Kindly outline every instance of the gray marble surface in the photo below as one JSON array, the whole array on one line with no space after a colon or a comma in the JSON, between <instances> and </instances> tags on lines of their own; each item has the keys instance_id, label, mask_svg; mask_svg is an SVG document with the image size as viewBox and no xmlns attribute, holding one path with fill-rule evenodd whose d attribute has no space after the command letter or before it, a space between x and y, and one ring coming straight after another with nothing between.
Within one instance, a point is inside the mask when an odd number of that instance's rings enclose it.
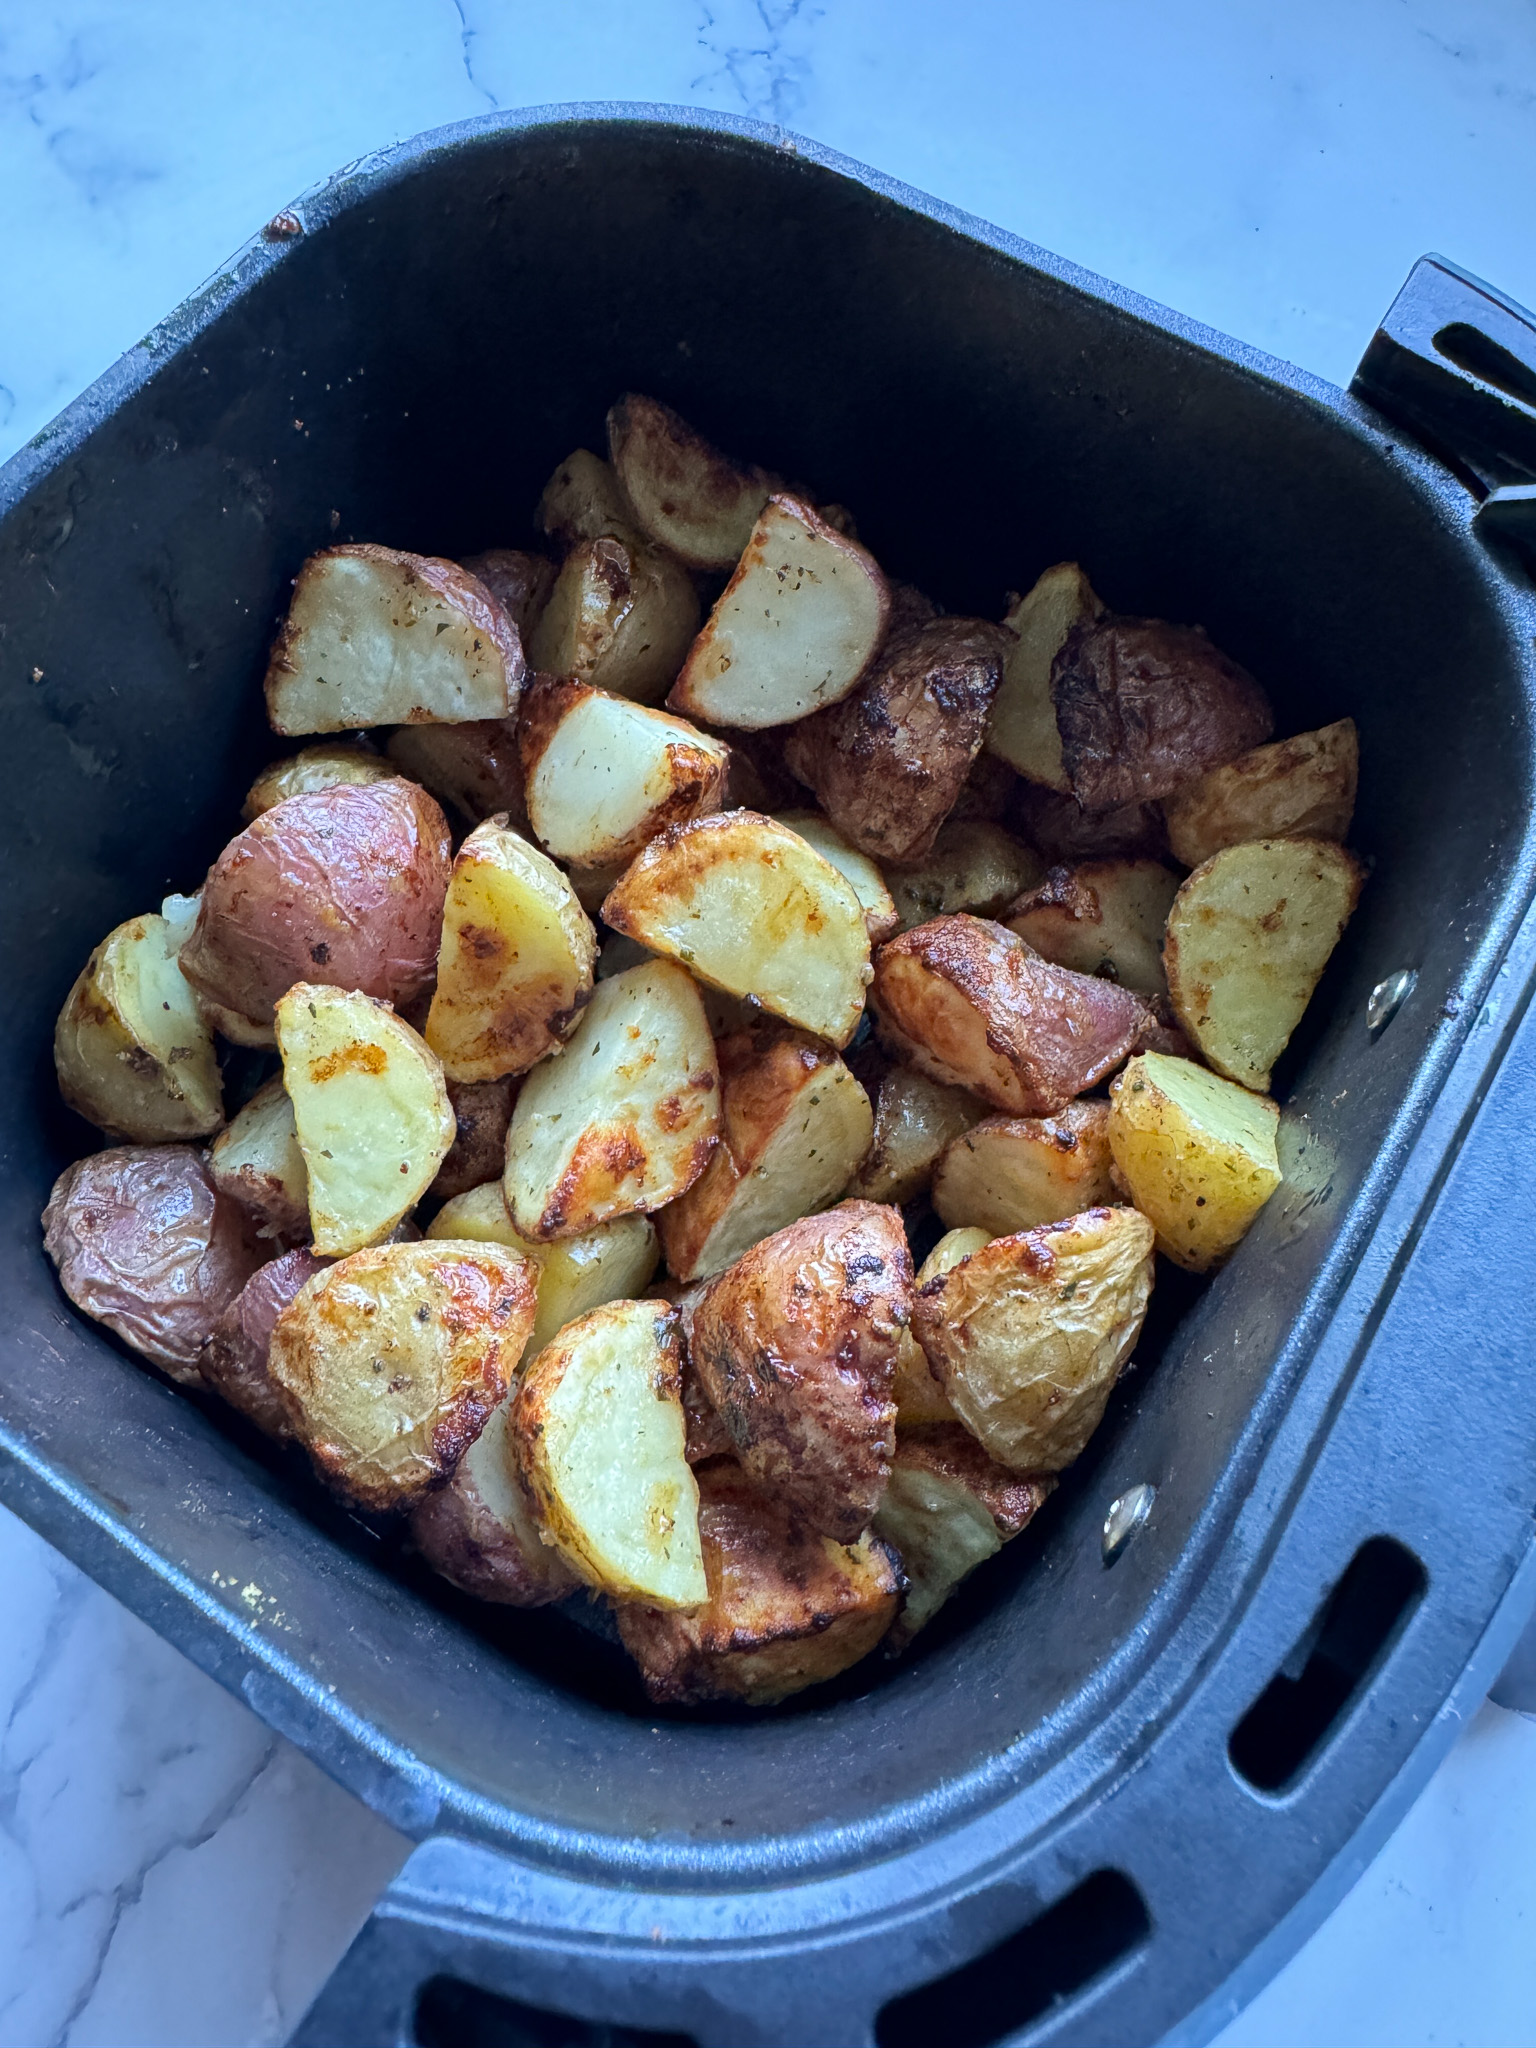
<instances>
[{"instance_id":1,"label":"gray marble surface","mask_svg":"<svg viewBox=\"0 0 1536 2048\"><path fill-rule=\"evenodd\" d=\"M945 8L883 0L321 0L6 0L0 7L0 248L0 458L17 447L296 193L370 148L492 107L620 97L691 103L777 119L1229 331L1342 382L1416 255L1434 247L1536 304L1536 9L1529 0L1302 0L1268 10L1207 0L954 1ZM0 2048L235 2048L283 2039L405 1852L405 1844L18 1524L0 1513ZM1536 2048L1536 1720L1485 1706L1393 1838L1322 1929L1221 2037L1223 2048Z\"/></svg>"}]
</instances>

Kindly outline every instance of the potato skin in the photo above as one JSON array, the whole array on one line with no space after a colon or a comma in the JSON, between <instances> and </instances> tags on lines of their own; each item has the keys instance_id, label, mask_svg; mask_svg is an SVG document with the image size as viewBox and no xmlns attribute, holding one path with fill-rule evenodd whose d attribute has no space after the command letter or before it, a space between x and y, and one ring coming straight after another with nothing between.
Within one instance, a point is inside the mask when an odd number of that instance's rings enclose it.
<instances>
[{"instance_id":1,"label":"potato skin","mask_svg":"<svg viewBox=\"0 0 1536 2048\"><path fill-rule=\"evenodd\" d=\"M1022 780L1014 790L1009 823L1042 854L1045 863L1073 866L1090 859L1167 857L1168 838L1162 805L1155 802L1136 802L1100 810L1087 809L1074 798Z\"/></svg>"},{"instance_id":2,"label":"potato skin","mask_svg":"<svg viewBox=\"0 0 1536 2048\"><path fill-rule=\"evenodd\" d=\"M57 1179L42 1217L45 1246L69 1300L183 1385L199 1385L198 1356L212 1329L261 1262L263 1252L249 1235L239 1207L218 1193L197 1150L187 1145L115 1146L74 1163Z\"/></svg>"},{"instance_id":3,"label":"potato skin","mask_svg":"<svg viewBox=\"0 0 1536 2048\"><path fill-rule=\"evenodd\" d=\"M197 1361L203 1382L267 1434L282 1441L291 1436L288 1410L267 1371L272 1332L279 1316L313 1277L333 1263L303 1247L289 1251L259 1267L221 1316Z\"/></svg>"},{"instance_id":4,"label":"potato skin","mask_svg":"<svg viewBox=\"0 0 1536 2048\"><path fill-rule=\"evenodd\" d=\"M533 1509L524 1492L508 1433L510 1393L466 1452L447 1485L428 1495L411 1513L410 1533L424 1559L443 1577L473 1597L525 1609L545 1605L577 1589L580 1583L554 1548L542 1543Z\"/></svg>"},{"instance_id":5,"label":"potato skin","mask_svg":"<svg viewBox=\"0 0 1536 2048\"><path fill-rule=\"evenodd\" d=\"M459 566L487 590L511 620L522 642L526 642L549 596L556 577L556 565L545 556L533 552L497 548L461 559Z\"/></svg>"},{"instance_id":6,"label":"potato skin","mask_svg":"<svg viewBox=\"0 0 1536 2048\"><path fill-rule=\"evenodd\" d=\"M1095 1099L1074 1101L1052 1117L1036 1119L989 1118L948 1145L934 1174L931 1196L935 1210L949 1229L982 1227L991 1236L1006 1235L1056 1221L1113 1200L1108 1103Z\"/></svg>"},{"instance_id":7,"label":"potato skin","mask_svg":"<svg viewBox=\"0 0 1536 2048\"><path fill-rule=\"evenodd\" d=\"M445 1082L457 1124L454 1141L429 1192L433 1196L445 1201L490 1181L499 1181L504 1164L506 1135L520 1081L516 1076L496 1080L473 1082Z\"/></svg>"},{"instance_id":8,"label":"potato skin","mask_svg":"<svg viewBox=\"0 0 1536 2048\"><path fill-rule=\"evenodd\" d=\"M527 820L517 718L502 718L443 725L400 726L391 734L386 747L390 771L421 785L441 804L449 807L472 826L504 812L518 831L526 829Z\"/></svg>"},{"instance_id":9,"label":"potato skin","mask_svg":"<svg viewBox=\"0 0 1536 2048\"><path fill-rule=\"evenodd\" d=\"M267 1025L278 999L299 980L356 991L400 1005L417 995L433 978L452 853L447 823L435 799L414 784L398 778L364 786L339 785L289 798L258 817L227 846L208 874L194 931L180 952L181 970L201 993L240 1016Z\"/></svg>"},{"instance_id":10,"label":"potato skin","mask_svg":"<svg viewBox=\"0 0 1536 2048\"><path fill-rule=\"evenodd\" d=\"M861 1057L855 1070L874 1098L874 1132L870 1150L845 1190L849 1196L901 1206L926 1188L945 1146L984 1118L984 1106L962 1090L942 1085L907 1067L887 1064L876 1054L874 1065L883 1070L872 1074Z\"/></svg>"},{"instance_id":11,"label":"potato skin","mask_svg":"<svg viewBox=\"0 0 1536 2048\"><path fill-rule=\"evenodd\" d=\"M269 765L253 782L242 805L242 816L247 823L287 798L342 783L365 784L389 779L394 772L389 763L371 749L354 742L320 742Z\"/></svg>"},{"instance_id":12,"label":"potato skin","mask_svg":"<svg viewBox=\"0 0 1536 2048\"><path fill-rule=\"evenodd\" d=\"M1171 851L1185 865L1193 869L1226 847L1255 840L1294 837L1344 841L1352 821L1358 782L1358 735L1353 719L1344 719L1324 728L1259 747L1222 766L1170 798L1165 807Z\"/></svg>"},{"instance_id":13,"label":"potato skin","mask_svg":"<svg viewBox=\"0 0 1536 2048\"><path fill-rule=\"evenodd\" d=\"M885 1487L894 1440L894 1370L898 1341L910 1318L912 1264L898 1211L886 1206L854 1201L794 1224L756 1245L714 1282L692 1315L690 1357L749 1477L770 1488L814 1530L840 1543L850 1543L867 1527Z\"/></svg>"}]
</instances>

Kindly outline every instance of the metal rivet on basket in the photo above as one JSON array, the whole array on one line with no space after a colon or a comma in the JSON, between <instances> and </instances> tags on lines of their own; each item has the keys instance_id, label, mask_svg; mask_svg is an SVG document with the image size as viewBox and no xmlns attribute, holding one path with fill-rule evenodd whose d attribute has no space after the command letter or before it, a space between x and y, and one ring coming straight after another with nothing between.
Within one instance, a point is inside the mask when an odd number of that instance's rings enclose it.
<instances>
[{"instance_id":1,"label":"metal rivet on basket","mask_svg":"<svg viewBox=\"0 0 1536 2048\"><path fill-rule=\"evenodd\" d=\"M1417 970L1406 969L1393 972L1373 988L1367 1003L1366 1018L1368 1029L1372 1035L1379 1033L1391 1022L1414 987L1417 979Z\"/></svg>"},{"instance_id":2,"label":"metal rivet on basket","mask_svg":"<svg viewBox=\"0 0 1536 2048\"><path fill-rule=\"evenodd\" d=\"M1110 1565L1116 1561L1131 1539L1147 1521L1156 1497L1157 1487L1144 1481L1132 1487L1112 1502L1105 1519L1102 1534L1103 1563Z\"/></svg>"}]
</instances>

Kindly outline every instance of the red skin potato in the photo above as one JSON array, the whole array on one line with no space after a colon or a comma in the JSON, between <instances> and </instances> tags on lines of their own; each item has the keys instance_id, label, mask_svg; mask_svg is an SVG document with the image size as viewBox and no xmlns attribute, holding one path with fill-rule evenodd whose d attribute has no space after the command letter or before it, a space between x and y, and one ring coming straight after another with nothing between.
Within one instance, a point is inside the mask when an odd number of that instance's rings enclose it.
<instances>
[{"instance_id":1,"label":"red skin potato","mask_svg":"<svg viewBox=\"0 0 1536 2048\"><path fill-rule=\"evenodd\" d=\"M272 1331L281 1313L313 1276L334 1262L302 1247L290 1251L260 1267L221 1316L199 1358L199 1369L206 1384L272 1437L283 1439L291 1435L287 1412L267 1370Z\"/></svg>"}]
</instances>

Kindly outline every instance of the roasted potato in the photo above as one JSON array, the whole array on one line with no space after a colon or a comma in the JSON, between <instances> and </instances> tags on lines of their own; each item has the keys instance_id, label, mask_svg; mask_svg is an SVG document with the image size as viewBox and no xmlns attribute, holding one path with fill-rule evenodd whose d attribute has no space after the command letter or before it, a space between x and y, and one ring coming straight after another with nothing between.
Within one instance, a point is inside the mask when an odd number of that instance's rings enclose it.
<instances>
[{"instance_id":1,"label":"roasted potato","mask_svg":"<svg viewBox=\"0 0 1536 2048\"><path fill-rule=\"evenodd\" d=\"M384 1245L356 1252L313 1277L275 1320L267 1366L293 1432L327 1482L355 1504L378 1513L410 1509L449 1477L507 1392L535 1317L535 1281L531 1262L500 1246L439 1241Z\"/></svg>"},{"instance_id":2,"label":"roasted potato","mask_svg":"<svg viewBox=\"0 0 1536 2048\"><path fill-rule=\"evenodd\" d=\"M613 1217L661 1208L684 1192L704 1169L720 1135L721 1119L717 1062L699 993L685 971L662 959L600 982L562 1056L535 1069L522 1086L508 1132L504 1189L513 1224L523 1235L540 1241L575 1236Z\"/></svg>"},{"instance_id":3,"label":"roasted potato","mask_svg":"<svg viewBox=\"0 0 1536 2048\"><path fill-rule=\"evenodd\" d=\"M557 565L544 555L514 549L492 549L462 559L460 566L480 583L509 616L524 646L547 603L557 574Z\"/></svg>"},{"instance_id":4,"label":"roasted potato","mask_svg":"<svg viewBox=\"0 0 1536 2048\"><path fill-rule=\"evenodd\" d=\"M849 696L797 724L785 741L785 764L813 791L835 827L861 851L878 860L901 866L927 860L981 750L988 712L1012 638L1005 628L980 620L944 616L903 635L883 651L870 674Z\"/></svg>"},{"instance_id":5,"label":"roasted potato","mask_svg":"<svg viewBox=\"0 0 1536 2048\"><path fill-rule=\"evenodd\" d=\"M1043 874L1046 863L1073 866L1088 860L1115 858L1163 858L1169 849L1162 805L1155 802L1133 803L1104 810L1087 810L1074 798L1022 780L1016 785L1009 821L1043 857L1039 874Z\"/></svg>"},{"instance_id":6,"label":"roasted potato","mask_svg":"<svg viewBox=\"0 0 1536 2048\"><path fill-rule=\"evenodd\" d=\"M1201 1273L1219 1264L1244 1235L1282 1179L1277 1152L1278 1109L1271 1100L1186 1060L1152 1053L1135 1057L1111 1085L1107 1135L1115 1164L1134 1203L1156 1227L1158 1248L1180 1266Z\"/></svg>"},{"instance_id":7,"label":"roasted potato","mask_svg":"<svg viewBox=\"0 0 1536 2048\"><path fill-rule=\"evenodd\" d=\"M711 1459L732 1455L732 1447L729 1433L710 1400L687 1354L686 1336L690 1315L681 1314L684 1330L684 1349L681 1384L686 1426L685 1456L690 1466L697 1466ZM702 1288L691 1292L702 1295Z\"/></svg>"},{"instance_id":8,"label":"roasted potato","mask_svg":"<svg viewBox=\"0 0 1536 2048\"><path fill-rule=\"evenodd\" d=\"M698 1470L699 1523L707 1596L704 1604L683 1614L625 1602L615 1612L620 1636L639 1668L649 1696L659 1704L697 1704L722 1698L765 1707L846 1670L881 1641L896 1614L902 1582L893 1556L876 1535L866 1532L848 1547L812 1532L786 1503L756 1488L733 1460L719 1459Z\"/></svg>"},{"instance_id":9,"label":"roasted potato","mask_svg":"<svg viewBox=\"0 0 1536 2048\"><path fill-rule=\"evenodd\" d=\"M460 1083L448 1078L446 1086L455 1121L455 1139L428 1193L445 1202L490 1182L498 1188L504 1164L506 1135L518 1086L517 1078L510 1077L492 1081Z\"/></svg>"},{"instance_id":10,"label":"roasted potato","mask_svg":"<svg viewBox=\"0 0 1536 2048\"><path fill-rule=\"evenodd\" d=\"M984 1228L992 1238L1031 1229L1113 1201L1112 1160L1108 1135L1109 1105L1099 1099L1071 1102L1053 1116L1040 1118L989 1118L950 1143L939 1162L931 1185L932 1206L949 1229Z\"/></svg>"},{"instance_id":11,"label":"roasted potato","mask_svg":"<svg viewBox=\"0 0 1536 2048\"><path fill-rule=\"evenodd\" d=\"M529 656L538 670L583 681L646 704L660 702L677 676L699 626L700 610L696 589L686 570L669 556L634 537L609 536L577 543L566 557L547 604L529 639Z\"/></svg>"},{"instance_id":12,"label":"roasted potato","mask_svg":"<svg viewBox=\"0 0 1536 2048\"><path fill-rule=\"evenodd\" d=\"M722 1093L723 1139L699 1179L657 1218L668 1271L681 1282L717 1274L761 1239L834 1201L870 1145L874 1120L867 1094L837 1055L805 1034L773 1028L733 1035L717 1044Z\"/></svg>"},{"instance_id":13,"label":"roasted potato","mask_svg":"<svg viewBox=\"0 0 1536 2048\"><path fill-rule=\"evenodd\" d=\"M122 923L92 952L59 1013L54 1036L54 1059L60 1090L68 1106L110 1135L148 1143L203 1136L218 1129L223 1120L221 1079L212 1034L179 963L178 930L161 915L150 914Z\"/></svg>"},{"instance_id":14,"label":"roasted potato","mask_svg":"<svg viewBox=\"0 0 1536 2048\"><path fill-rule=\"evenodd\" d=\"M342 784L363 785L392 778L396 770L374 750L354 742L322 742L269 765L253 782L244 801L241 815L247 823L291 797Z\"/></svg>"},{"instance_id":15,"label":"roasted potato","mask_svg":"<svg viewBox=\"0 0 1536 2048\"><path fill-rule=\"evenodd\" d=\"M539 529L566 547L607 536L632 537L639 534L639 522L610 463L588 450L578 449L557 467L542 494L533 518Z\"/></svg>"},{"instance_id":16,"label":"roasted potato","mask_svg":"<svg viewBox=\"0 0 1536 2048\"><path fill-rule=\"evenodd\" d=\"M1118 805L1159 799L1269 738L1274 720L1267 697L1250 675L1212 645L1203 632L1157 620L1111 617L1074 628L1053 665L1051 687L1069 790L1085 808L1102 811Z\"/></svg>"},{"instance_id":17,"label":"roasted potato","mask_svg":"<svg viewBox=\"0 0 1536 2048\"><path fill-rule=\"evenodd\" d=\"M755 522L777 481L761 470L739 464L717 450L670 408L640 394L625 394L608 414L608 441L613 471L644 532L692 568L725 570L734 566L750 541Z\"/></svg>"},{"instance_id":18,"label":"roasted potato","mask_svg":"<svg viewBox=\"0 0 1536 2048\"><path fill-rule=\"evenodd\" d=\"M273 646L264 686L272 729L286 735L348 731L385 724L452 722L508 717L516 712L525 666L519 634L505 611L478 580L453 562L366 544L346 544L309 557L296 577L290 610Z\"/></svg>"},{"instance_id":19,"label":"roasted potato","mask_svg":"<svg viewBox=\"0 0 1536 2048\"><path fill-rule=\"evenodd\" d=\"M513 1395L508 1393L460 1459L447 1485L428 1495L412 1512L409 1530L420 1554L448 1581L477 1598L525 1609L544 1605L577 1590L581 1582L555 1549L542 1541L532 1505L524 1491L509 1428Z\"/></svg>"},{"instance_id":20,"label":"roasted potato","mask_svg":"<svg viewBox=\"0 0 1536 2048\"><path fill-rule=\"evenodd\" d=\"M881 1205L848 1201L823 1215L803 1219L759 1243L713 1282L692 1313L689 1355L748 1475L770 1489L814 1531L851 1544L871 1520L888 1476L895 1416L892 1388L897 1345L911 1310L912 1266L898 1211Z\"/></svg>"},{"instance_id":21,"label":"roasted potato","mask_svg":"<svg viewBox=\"0 0 1536 2048\"><path fill-rule=\"evenodd\" d=\"M686 1427L680 1389L680 1341L676 1314L665 1301L614 1301L571 1322L527 1365L515 1393L509 1427L542 1532L583 1582L620 1599L640 1599L666 1609L697 1607L708 1595L699 1542L697 1486L685 1458Z\"/></svg>"},{"instance_id":22,"label":"roasted potato","mask_svg":"<svg viewBox=\"0 0 1536 2048\"><path fill-rule=\"evenodd\" d=\"M280 1078L275 1077L260 1087L216 1139L208 1155L208 1170L220 1191L248 1212L259 1237L294 1239L310 1235L308 1176L298 1139L292 1104Z\"/></svg>"},{"instance_id":23,"label":"roasted potato","mask_svg":"<svg viewBox=\"0 0 1536 2048\"><path fill-rule=\"evenodd\" d=\"M639 855L604 901L601 916L612 928L687 966L699 979L734 996L753 996L764 1010L842 1047L857 1028L869 979L869 940L859 899L846 879L804 840L767 817L740 811L719 814L664 832Z\"/></svg>"},{"instance_id":24,"label":"roasted potato","mask_svg":"<svg viewBox=\"0 0 1536 2048\"><path fill-rule=\"evenodd\" d=\"M540 675L525 697L519 729L529 818L533 831L556 860L604 868L631 861L662 829L720 810L726 783L730 749L672 716L567 678Z\"/></svg>"},{"instance_id":25,"label":"roasted potato","mask_svg":"<svg viewBox=\"0 0 1536 2048\"><path fill-rule=\"evenodd\" d=\"M1352 821L1358 780L1358 733L1352 718L1252 750L1171 795L1164 804L1170 847L1176 858L1192 869L1225 848L1252 841L1288 837L1344 841Z\"/></svg>"},{"instance_id":26,"label":"roasted potato","mask_svg":"<svg viewBox=\"0 0 1536 2048\"><path fill-rule=\"evenodd\" d=\"M1144 1007L1130 990L1044 962L1004 926L962 914L933 920L889 941L877 954L871 1000L891 1054L943 1084L964 1086L994 1107L1016 1115L1051 1115L1111 1072L1126 1058L1145 1017Z\"/></svg>"},{"instance_id":27,"label":"roasted potato","mask_svg":"<svg viewBox=\"0 0 1536 2048\"><path fill-rule=\"evenodd\" d=\"M898 1442L900 1430L918 1425L956 1421L955 1411L933 1373L919 1344L909 1328L903 1332L898 1345L893 1389L897 1410ZM937 1243L917 1271L914 1292L989 1243L991 1233L974 1227L949 1230Z\"/></svg>"},{"instance_id":28,"label":"roasted potato","mask_svg":"<svg viewBox=\"0 0 1536 2048\"><path fill-rule=\"evenodd\" d=\"M1331 841L1279 838L1232 847L1213 856L1184 881L1168 918L1165 957L1170 996L1179 1022L1214 1070L1259 1092L1268 1089L1271 1067L1287 1044L1354 909L1364 882L1364 870L1354 857Z\"/></svg>"},{"instance_id":29,"label":"roasted potato","mask_svg":"<svg viewBox=\"0 0 1536 2048\"><path fill-rule=\"evenodd\" d=\"M1064 561L1045 571L1029 592L1012 605L1005 622L1016 637L1005 662L1003 677L991 706L987 738L988 749L1029 781L1064 794L1072 789L1063 762L1051 685L1053 663L1073 629L1096 622L1105 610L1078 564Z\"/></svg>"},{"instance_id":30,"label":"roasted potato","mask_svg":"<svg viewBox=\"0 0 1536 2048\"><path fill-rule=\"evenodd\" d=\"M268 1370L272 1333L279 1315L313 1277L333 1263L299 1246L261 1265L220 1317L196 1361L203 1382L267 1434L282 1441L291 1435L288 1410Z\"/></svg>"},{"instance_id":31,"label":"roasted potato","mask_svg":"<svg viewBox=\"0 0 1536 2048\"><path fill-rule=\"evenodd\" d=\"M180 968L202 996L256 1025L271 1024L275 1003L297 980L329 985L403 1004L432 981L452 853L447 823L434 799L410 781L396 778L364 786L339 785L289 798L261 815L227 846L206 877L195 927L179 953Z\"/></svg>"},{"instance_id":32,"label":"roasted potato","mask_svg":"<svg viewBox=\"0 0 1536 2048\"><path fill-rule=\"evenodd\" d=\"M1057 1483L1047 1475L1025 1477L996 1463L962 1425L950 1421L899 1430L891 1477L873 1529L897 1554L908 1586L899 1616L885 1640L891 1652L905 1648L975 1567L994 1554L1029 1523Z\"/></svg>"},{"instance_id":33,"label":"roasted potato","mask_svg":"<svg viewBox=\"0 0 1536 2048\"><path fill-rule=\"evenodd\" d=\"M729 583L690 650L667 703L683 715L750 730L792 723L849 695L862 679L885 635L890 600L884 578L871 556L825 523L808 504L787 496L774 496L764 506Z\"/></svg>"},{"instance_id":34,"label":"roasted potato","mask_svg":"<svg viewBox=\"0 0 1536 2048\"><path fill-rule=\"evenodd\" d=\"M494 719L449 725L402 726L390 735L386 750L395 770L424 788L473 826L502 813L518 831L526 828L527 819L517 719Z\"/></svg>"},{"instance_id":35,"label":"roasted potato","mask_svg":"<svg viewBox=\"0 0 1536 2048\"><path fill-rule=\"evenodd\" d=\"M488 1081L522 1073L558 1049L573 1031L592 990L597 937L565 874L497 815L469 834L454 860L444 908L436 986L423 1034L450 1078L459 1081Z\"/></svg>"},{"instance_id":36,"label":"roasted potato","mask_svg":"<svg viewBox=\"0 0 1536 2048\"><path fill-rule=\"evenodd\" d=\"M63 1291L75 1305L184 1385L200 1385L197 1358L211 1331L261 1261L262 1253L248 1233L241 1210L220 1195L196 1150L189 1145L117 1146L76 1162L56 1180L42 1218L45 1249L56 1266Z\"/></svg>"},{"instance_id":37,"label":"roasted potato","mask_svg":"<svg viewBox=\"0 0 1536 2048\"><path fill-rule=\"evenodd\" d=\"M950 815L950 823L973 822L1000 823L1012 807L1019 780L1014 770L999 757L983 751L973 764Z\"/></svg>"},{"instance_id":38,"label":"roasted potato","mask_svg":"<svg viewBox=\"0 0 1536 2048\"><path fill-rule=\"evenodd\" d=\"M925 1188L946 1145L984 1117L985 1107L962 1089L945 1086L906 1066L889 1066L875 1085L873 1138L863 1162L848 1183L845 1193L871 1201L904 1205Z\"/></svg>"},{"instance_id":39,"label":"roasted potato","mask_svg":"<svg viewBox=\"0 0 1536 2048\"><path fill-rule=\"evenodd\" d=\"M1179 887L1179 877L1157 861L1124 859L1089 862L1075 868L1053 867L1039 886L1015 901L1007 915L1007 925L1044 958L1083 973L1103 975L1145 996L1167 996L1167 986L1162 960L1163 929Z\"/></svg>"},{"instance_id":40,"label":"roasted potato","mask_svg":"<svg viewBox=\"0 0 1536 2048\"><path fill-rule=\"evenodd\" d=\"M888 880L897 914L897 929L906 931L937 916L966 912L985 917L999 914L1021 894L1043 879L1045 866L1032 849L998 825L976 820L951 822L941 828L930 855L917 866L891 873Z\"/></svg>"},{"instance_id":41,"label":"roasted potato","mask_svg":"<svg viewBox=\"0 0 1536 2048\"><path fill-rule=\"evenodd\" d=\"M863 910L866 930L872 944L882 942L900 927L892 895L875 863L849 843L821 814L810 811L797 810L778 812L776 821L796 833L836 868L852 888Z\"/></svg>"},{"instance_id":42,"label":"roasted potato","mask_svg":"<svg viewBox=\"0 0 1536 2048\"><path fill-rule=\"evenodd\" d=\"M379 1243L412 1208L433 1181L454 1140L454 1119L439 1063L422 1039L384 1004L371 997L300 982L279 1001L276 1019L284 1086L290 1100L307 1175L310 1222L315 1251L339 1257Z\"/></svg>"}]
</instances>

